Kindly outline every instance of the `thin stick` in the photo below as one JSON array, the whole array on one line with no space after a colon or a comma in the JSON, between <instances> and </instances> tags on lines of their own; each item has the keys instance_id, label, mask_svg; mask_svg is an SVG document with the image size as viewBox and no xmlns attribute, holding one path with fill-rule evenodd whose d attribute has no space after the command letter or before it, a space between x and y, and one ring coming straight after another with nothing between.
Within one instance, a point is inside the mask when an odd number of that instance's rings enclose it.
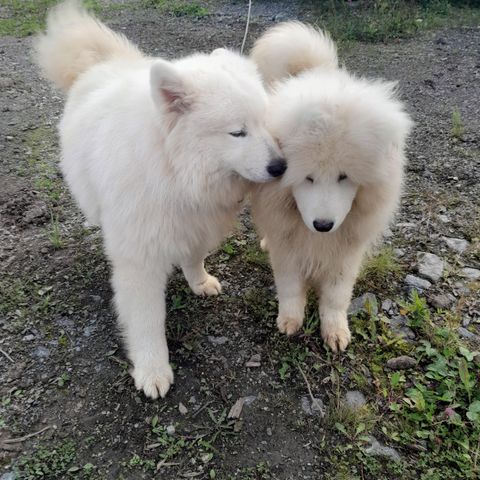
<instances>
[{"instance_id":1,"label":"thin stick","mask_svg":"<svg viewBox=\"0 0 480 480\"><path fill-rule=\"evenodd\" d=\"M323 415L323 409L319 402L318 401L313 395L310 384L305 374L299 364L297 364L297 366L299 370L302 375L305 382L307 386L308 392L313 404L315 404L319 410Z\"/></svg>"},{"instance_id":2,"label":"thin stick","mask_svg":"<svg viewBox=\"0 0 480 480\"><path fill-rule=\"evenodd\" d=\"M8 439L4 440L4 443L7 444L20 443L28 439L38 435L42 433L51 428L53 428L50 426L46 426L46 427L36 432L32 433L29 434L22 437L15 438L11 439Z\"/></svg>"},{"instance_id":3,"label":"thin stick","mask_svg":"<svg viewBox=\"0 0 480 480\"><path fill-rule=\"evenodd\" d=\"M240 51L241 54L243 54L244 49L248 33L251 15L252 0L249 0L249 3L247 17L247 21L244 35Z\"/></svg>"},{"instance_id":4,"label":"thin stick","mask_svg":"<svg viewBox=\"0 0 480 480\"><path fill-rule=\"evenodd\" d=\"M9 360L13 363L15 363L12 357L6 352L2 349L0 349L0 353L2 354Z\"/></svg>"}]
</instances>

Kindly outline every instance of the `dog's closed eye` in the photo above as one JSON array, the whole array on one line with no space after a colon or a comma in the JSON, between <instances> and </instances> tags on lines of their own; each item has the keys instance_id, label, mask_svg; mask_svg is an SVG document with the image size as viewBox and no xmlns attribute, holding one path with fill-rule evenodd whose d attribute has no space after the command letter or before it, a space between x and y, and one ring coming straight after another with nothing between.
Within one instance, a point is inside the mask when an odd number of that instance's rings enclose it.
<instances>
[{"instance_id":1,"label":"dog's closed eye","mask_svg":"<svg viewBox=\"0 0 480 480\"><path fill-rule=\"evenodd\" d=\"M307 176L306 179L308 182L313 183L314 181L313 177L309 176Z\"/></svg>"},{"instance_id":2,"label":"dog's closed eye","mask_svg":"<svg viewBox=\"0 0 480 480\"><path fill-rule=\"evenodd\" d=\"M341 173L338 178L338 182L340 182L348 178L346 174L345 173Z\"/></svg>"},{"instance_id":3,"label":"dog's closed eye","mask_svg":"<svg viewBox=\"0 0 480 480\"><path fill-rule=\"evenodd\" d=\"M242 130L231 132L229 132L230 135L236 138L241 137L245 137L247 135L247 131L244 129L240 129Z\"/></svg>"}]
</instances>

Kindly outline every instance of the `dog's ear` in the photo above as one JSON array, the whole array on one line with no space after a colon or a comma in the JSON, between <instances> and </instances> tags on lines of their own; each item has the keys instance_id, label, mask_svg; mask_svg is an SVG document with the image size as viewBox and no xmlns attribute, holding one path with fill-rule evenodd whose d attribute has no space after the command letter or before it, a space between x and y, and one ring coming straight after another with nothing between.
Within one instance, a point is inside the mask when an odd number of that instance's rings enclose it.
<instances>
[{"instance_id":1,"label":"dog's ear","mask_svg":"<svg viewBox=\"0 0 480 480\"><path fill-rule=\"evenodd\" d=\"M169 113L180 114L184 113L189 109L191 99L188 94L182 77L171 63L164 61L157 61L152 66L150 72L150 77L151 93L154 101L159 108Z\"/></svg>"}]
</instances>

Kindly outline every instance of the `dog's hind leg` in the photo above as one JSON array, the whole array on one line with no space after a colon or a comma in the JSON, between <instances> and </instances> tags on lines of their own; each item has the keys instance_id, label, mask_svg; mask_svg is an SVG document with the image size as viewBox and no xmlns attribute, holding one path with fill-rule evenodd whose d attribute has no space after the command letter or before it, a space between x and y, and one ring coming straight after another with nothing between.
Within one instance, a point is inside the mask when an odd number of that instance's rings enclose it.
<instances>
[{"instance_id":1,"label":"dog's hind leg","mask_svg":"<svg viewBox=\"0 0 480 480\"><path fill-rule=\"evenodd\" d=\"M125 337L129 356L133 363L132 375L137 389L143 390L146 396L151 398L164 397L173 382L173 372L169 363L169 355L165 331L165 318L166 314L164 294L167 276L166 272L141 265L128 261L119 261L113 257L113 269L112 284L115 294L115 302L119 318L119 323Z\"/></svg>"},{"instance_id":2,"label":"dog's hind leg","mask_svg":"<svg viewBox=\"0 0 480 480\"><path fill-rule=\"evenodd\" d=\"M207 254L203 249L199 249L192 253L190 257L181 263L181 268L188 283L193 292L197 295L202 295L211 296L221 294L221 285L217 278L206 271L204 265L204 260Z\"/></svg>"}]
</instances>

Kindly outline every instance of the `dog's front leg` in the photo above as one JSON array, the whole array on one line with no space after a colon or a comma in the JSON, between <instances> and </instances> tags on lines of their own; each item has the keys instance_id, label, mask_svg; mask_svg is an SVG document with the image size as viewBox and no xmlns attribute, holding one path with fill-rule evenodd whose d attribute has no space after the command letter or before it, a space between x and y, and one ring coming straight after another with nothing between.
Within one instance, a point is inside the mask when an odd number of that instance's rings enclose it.
<instances>
[{"instance_id":1,"label":"dog's front leg","mask_svg":"<svg viewBox=\"0 0 480 480\"><path fill-rule=\"evenodd\" d=\"M185 277L192 291L197 295L205 295L209 296L221 294L221 285L217 278L206 271L204 265L204 260L208 253L199 248L199 249L193 252L189 258L182 262L181 267Z\"/></svg>"},{"instance_id":2,"label":"dog's front leg","mask_svg":"<svg viewBox=\"0 0 480 480\"><path fill-rule=\"evenodd\" d=\"M317 289L319 297L319 311L321 323L321 332L324 342L335 352L345 350L351 340L351 335L348 324L347 311L351 298L353 288L361 260L361 256L357 257L352 257L339 260L322 279L321 285Z\"/></svg>"},{"instance_id":3,"label":"dog's front leg","mask_svg":"<svg viewBox=\"0 0 480 480\"><path fill-rule=\"evenodd\" d=\"M304 277L294 268L290 268L280 261L275 262L272 254L272 263L277 291L279 306L279 311L277 319L277 324L279 331L288 335L293 335L301 328L303 324L306 301L306 287Z\"/></svg>"},{"instance_id":4,"label":"dog's front leg","mask_svg":"<svg viewBox=\"0 0 480 480\"><path fill-rule=\"evenodd\" d=\"M165 331L165 289L167 272L155 270L127 261L117 261L114 258L112 282L115 295L115 302L119 318L119 323L125 337L129 356L134 365L131 373L134 379L136 388L144 391L145 395L152 398L164 397L173 382L173 372L169 363L169 355Z\"/></svg>"}]
</instances>

